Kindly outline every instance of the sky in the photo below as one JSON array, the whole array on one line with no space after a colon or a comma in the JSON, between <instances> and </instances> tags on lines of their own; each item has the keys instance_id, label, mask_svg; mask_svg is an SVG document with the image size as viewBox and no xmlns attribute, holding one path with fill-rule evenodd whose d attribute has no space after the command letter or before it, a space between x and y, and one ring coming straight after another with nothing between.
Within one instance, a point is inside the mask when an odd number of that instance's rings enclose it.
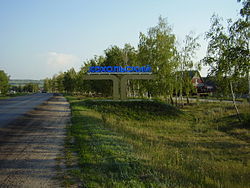
<instances>
[{"instance_id":1,"label":"sky","mask_svg":"<svg viewBox=\"0 0 250 188\"><path fill-rule=\"evenodd\" d=\"M200 36L199 42L202 47L197 51L197 55L194 60L198 62L206 55L207 41L204 40L204 33L210 29L210 18L214 13L225 19L231 18L235 19L239 17L239 11L242 5L235 0L39 0L0 0L0 70L4 70L13 79L43 79L47 77L51 77L61 71L66 71L72 67L79 71L84 61L92 58L96 55L104 55L103 51L113 45L123 47L126 42L137 48L139 41L139 34L141 32L146 34L148 29L157 25L159 16L167 19L168 23L173 29L173 33L176 34L178 42L181 43L187 34L193 31ZM202 76L206 76L207 72L206 66L201 72Z\"/></svg>"}]
</instances>

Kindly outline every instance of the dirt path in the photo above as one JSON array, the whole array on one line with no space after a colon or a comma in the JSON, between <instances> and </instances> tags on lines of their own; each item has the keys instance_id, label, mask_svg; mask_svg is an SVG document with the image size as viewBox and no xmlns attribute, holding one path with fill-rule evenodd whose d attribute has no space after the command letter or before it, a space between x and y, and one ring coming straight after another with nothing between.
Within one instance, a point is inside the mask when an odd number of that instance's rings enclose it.
<instances>
[{"instance_id":1,"label":"dirt path","mask_svg":"<svg viewBox=\"0 0 250 188\"><path fill-rule=\"evenodd\" d=\"M69 105L65 98L61 96L56 96L38 107L34 110L28 113L23 117L19 118L6 127L0 129L0 187L30 187L34 188L41 187L60 187L60 183L55 178L57 172L56 169L56 160L63 148L63 140L65 136L65 126L69 120L70 112Z\"/></svg>"}]
</instances>

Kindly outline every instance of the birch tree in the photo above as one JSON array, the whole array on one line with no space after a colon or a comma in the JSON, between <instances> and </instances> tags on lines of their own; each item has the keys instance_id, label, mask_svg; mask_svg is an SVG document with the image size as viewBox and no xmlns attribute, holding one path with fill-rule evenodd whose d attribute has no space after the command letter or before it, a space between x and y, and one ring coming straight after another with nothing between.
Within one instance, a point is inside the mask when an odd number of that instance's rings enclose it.
<instances>
[{"instance_id":1,"label":"birch tree","mask_svg":"<svg viewBox=\"0 0 250 188\"><path fill-rule=\"evenodd\" d=\"M210 70L209 74L213 76L222 84L228 84L231 94L233 100L234 106L240 120L239 112L235 101L234 84L241 78L247 75L249 71L249 51L247 41L245 41L242 32L238 32L236 28L234 23L230 20L228 20L228 25L226 29L222 23L222 19L217 16L213 15L211 20L212 24L210 30L206 33L206 37L209 41L206 58L205 56L204 60L204 64L210 66Z\"/></svg>"}]
</instances>

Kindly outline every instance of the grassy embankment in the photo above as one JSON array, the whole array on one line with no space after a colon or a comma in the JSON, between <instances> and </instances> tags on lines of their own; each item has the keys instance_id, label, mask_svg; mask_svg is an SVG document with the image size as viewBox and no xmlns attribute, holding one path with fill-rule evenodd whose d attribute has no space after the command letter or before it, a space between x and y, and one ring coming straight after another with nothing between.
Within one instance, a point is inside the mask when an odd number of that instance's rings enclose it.
<instances>
[{"instance_id":1,"label":"grassy embankment","mask_svg":"<svg viewBox=\"0 0 250 188\"><path fill-rule=\"evenodd\" d=\"M240 111L243 112L242 119L244 119L244 123L239 123L237 119L233 114L235 114L232 104L212 103L187 106L180 110L163 103L146 101L140 102L113 102L95 101L80 99L76 97L67 97L71 104L72 112L72 125L68 129L68 141L72 138L74 142L67 141L67 146L72 151L76 152L78 157L78 168L69 170L69 175L73 178L78 179L84 187L90 187L235 187L250 187L250 168L249 163L250 141L249 126L250 118L249 105L240 105ZM67 179L66 184L74 183ZM70 158L70 151L67 156Z\"/></svg>"}]
</instances>

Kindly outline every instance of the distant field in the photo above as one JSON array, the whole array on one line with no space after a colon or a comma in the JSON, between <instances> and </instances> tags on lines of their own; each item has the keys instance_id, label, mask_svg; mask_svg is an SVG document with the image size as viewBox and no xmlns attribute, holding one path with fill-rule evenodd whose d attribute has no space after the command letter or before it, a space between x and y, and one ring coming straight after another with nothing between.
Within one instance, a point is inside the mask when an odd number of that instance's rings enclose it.
<instances>
[{"instance_id":1,"label":"distant field","mask_svg":"<svg viewBox=\"0 0 250 188\"><path fill-rule=\"evenodd\" d=\"M249 163L250 155L250 135L249 131L250 119L250 107L247 103L239 105L239 108L242 113L241 117L243 121L239 122L235 116L235 112L231 104L213 103L203 103L186 106L180 110L167 104L154 101L145 101L121 102L85 100L75 97L68 96L67 98L70 102L72 110L72 124L68 129L68 135L66 143L66 157L69 162L68 166L70 169L65 177L65 184L69 185L75 182L80 182L87 187L236 187L250 187L250 167ZM72 168L74 159L74 152L77 153L78 168Z\"/></svg>"},{"instance_id":2,"label":"distant field","mask_svg":"<svg viewBox=\"0 0 250 188\"><path fill-rule=\"evenodd\" d=\"M38 84L38 85L40 88L43 87L44 81L42 80L29 80L23 79L25 80L17 79L11 79L10 81L9 79L9 84L12 86L24 86L24 85L29 83Z\"/></svg>"}]
</instances>

